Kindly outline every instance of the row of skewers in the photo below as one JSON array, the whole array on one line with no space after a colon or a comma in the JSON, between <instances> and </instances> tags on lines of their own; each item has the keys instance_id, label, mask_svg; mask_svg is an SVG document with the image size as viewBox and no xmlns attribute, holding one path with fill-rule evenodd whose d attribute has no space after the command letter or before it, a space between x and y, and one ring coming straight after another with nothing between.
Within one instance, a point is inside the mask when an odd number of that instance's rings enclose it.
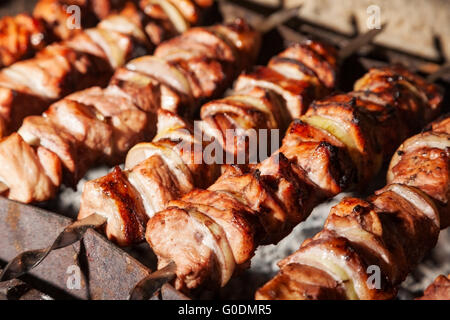
<instances>
[{"instance_id":1,"label":"row of skewers","mask_svg":"<svg viewBox=\"0 0 450 320\"><path fill-rule=\"evenodd\" d=\"M119 6L119 2L108 0L78 0L73 2L82 7L80 17L87 17L89 13L97 15L101 20L96 27L80 29L76 28L70 34L59 36L62 40L41 48L32 58L14 63L0 70L0 136L3 137L17 130L26 116L43 113L52 103L74 92L95 86L103 86L107 85L114 71L133 58L152 53L156 45L186 30L192 25L198 24L203 16L212 5L212 1L179 1L157 0L127 1ZM52 27L53 31L60 26L66 28L69 23L66 12L69 1L41 0L35 8L35 15ZM0 40L0 53L8 51L6 47L10 43L14 43L28 37L20 35L21 27L4 27L5 44ZM8 23L11 18L5 17L0 22ZM187 6L192 10L180 10ZM22 22L27 25L32 22ZM30 41L34 39L31 34ZM22 19L20 15L16 19Z\"/></svg>"},{"instance_id":2,"label":"row of skewers","mask_svg":"<svg viewBox=\"0 0 450 320\"><path fill-rule=\"evenodd\" d=\"M126 0L39 0L36 5L31 15L23 13L15 16L8 16L0 18L0 28L2 32L0 36L0 67L5 67L24 59L30 58L46 46L54 42L71 39L77 34L89 28L95 27L98 23L114 14L117 14L132 3L138 6L147 19L144 26L145 31L155 45L163 40L184 31L191 25L198 24L205 8L213 6L212 0L180 1L138 0L134 1ZM122 22L115 18L114 22Z\"/></svg>"},{"instance_id":3,"label":"row of skewers","mask_svg":"<svg viewBox=\"0 0 450 320\"><path fill-rule=\"evenodd\" d=\"M135 59L121 67L118 62L110 84L104 89L96 87L75 93L55 103L41 116L26 117L18 131L0 142L0 178L3 184L3 194L12 199L28 203L45 201L55 197L61 184L75 185L88 169L97 163L118 164L126 157L125 169L117 167L106 176L85 184L79 216L81 220L94 214L105 217L107 237L122 246L134 245L146 239L158 257L160 268L176 263L176 289L187 291L200 287L223 287L232 276L248 268L257 246L278 242L290 233L294 227L307 218L316 205L350 188L363 187L391 157L398 145L438 115L442 98L438 88L400 66L373 69L355 84L354 92L326 97L335 88L338 69L337 52L333 47L314 41L293 45L272 59L266 67L256 67L238 77L232 95L207 103L201 109L200 129L207 141L218 141L224 152L235 157L248 151L249 145L227 141L227 130L287 130L281 149L260 164L225 166L222 175L218 163L194 162L200 151L200 160L207 145L193 133L192 116L201 103L221 94L238 74L253 63L258 53L260 42L259 34L241 20L233 24L191 29L180 36L159 45L153 55ZM432 131L408 140L393 160L388 181L394 183L368 202L352 199L335 208L325 231L304 245L300 251L283 262L282 273L256 293L258 298L300 298L311 299L350 298L369 299L392 298L398 285L415 264L433 247L440 227L444 228L449 218L448 199L449 131L447 118L432 127ZM392 202L386 193L395 193L395 203L405 204L398 211L411 226L421 225L422 230L401 229L412 241L396 240L394 248L404 260L388 260L386 248L381 255L376 252L386 244L374 230L354 235L358 225L368 228L359 215L375 219L374 206L387 210ZM363 268L369 261L379 263L385 277L382 290L364 286ZM395 228L403 222L376 224L387 229L386 236L398 237ZM420 161L414 158L417 146L429 149ZM414 172L398 173L412 168L401 161L411 161L421 176ZM354 249L359 238L374 242ZM151 143L135 144L155 137ZM346 225L354 228L347 232Z\"/></svg>"}]
</instances>

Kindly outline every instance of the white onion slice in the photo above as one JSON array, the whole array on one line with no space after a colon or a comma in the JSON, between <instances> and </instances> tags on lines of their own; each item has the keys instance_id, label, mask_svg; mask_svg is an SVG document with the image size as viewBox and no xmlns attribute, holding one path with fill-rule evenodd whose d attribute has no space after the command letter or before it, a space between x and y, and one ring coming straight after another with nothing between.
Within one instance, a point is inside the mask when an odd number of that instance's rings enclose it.
<instances>
[{"instance_id":1,"label":"white onion slice","mask_svg":"<svg viewBox=\"0 0 450 320\"><path fill-rule=\"evenodd\" d=\"M137 25L133 23L128 19L122 16L118 15L113 15L100 22L98 26L99 28L103 29L131 35L140 41L144 43L147 41L146 35L144 33Z\"/></svg>"},{"instance_id":2,"label":"white onion slice","mask_svg":"<svg viewBox=\"0 0 450 320\"><path fill-rule=\"evenodd\" d=\"M173 4L166 0L151 0L150 2L154 4L160 5L160 6L166 14L173 25L177 31L180 34L188 30L190 26L189 24L183 16L179 11Z\"/></svg>"},{"instance_id":3,"label":"white onion slice","mask_svg":"<svg viewBox=\"0 0 450 320\"><path fill-rule=\"evenodd\" d=\"M126 65L127 69L144 73L155 78L177 90L185 95L192 96L189 82L183 74L183 73L163 59L152 56L145 56L133 60Z\"/></svg>"},{"instance_id":4,"label":"white onion slice","mask_svg":"<svg viewBox=\"0 0 450 320\"><path fill-rule=\"evenodd\" d=\"M225 233L222 227L216 223L213 219L195 209L192 208L187 211L192 218L196 221L200 229L204 230L203 234L205 237L202 241L204 245L210 248L215 253L221 268L220 272L221 278L221 282L220 284L222 287L226 285L232 276L236 265L231 247L228 241Z\"/></svg>"},{"instance_id":5,"label":"white onion slice","mask_svg":"<svg viewBox=\"0 0 450 320\"><path fill-rule=\"evenodd\" d=\"M389 190L397 194L406 200L417 208L433 222L439 231L440 228L440 218L439 211L436 207L435 204L427 195L415 188L400 184L390 184L384 190Z\"/></svg>"},{"instance_id":6,"label":"white onion slice","mask_svg":"<svg viewBox=\"0 0 450 320\"><path fill-rule=\"evenodd\" d=\"M194 186L193 182L193 178L189 169L183 161L178 153L170 148L158 143L140 143L131 149L128 154L126 159L125 166L126 170L130 170L137 165L153 155L158 155L162 157L167 165L173 173L180 183L181 192L186 193L192 190Z\"/></svg>"}]
</instances>

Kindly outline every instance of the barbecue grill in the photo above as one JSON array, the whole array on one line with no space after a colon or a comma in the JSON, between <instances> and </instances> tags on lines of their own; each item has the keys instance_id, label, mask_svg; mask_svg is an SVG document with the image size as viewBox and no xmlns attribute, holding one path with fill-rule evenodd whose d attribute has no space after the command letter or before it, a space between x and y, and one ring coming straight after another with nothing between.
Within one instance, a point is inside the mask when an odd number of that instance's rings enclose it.
<instances>
[{"instance_id":1,"label":"barbecue grill","mask_svg":"<svg viewBox=\"0 0 450 320\"><path fill-rule=\"evenodd\" d=\"M156 258L147 243L129 249L122 249L113 244L97 231L89 229L81 241L65 248L53 251L40 265L20 280L13 280L7 283L0 283L0 298L17 299L67 299L120 300L127 299L132 288L142 279L156 269ZM62 187L56 199L36 206L22 204L0 197L0 267L4 267L6 263L23 251L46 247L57 237L59 233L75 219L78 212L82 186L87 181L101 176L111 170L107 167L99 167L89 171L86 177L79 182L76 190ZM278 270L275 263L297 249L299 243L319 231L329 211L344 195L317 207L309 220L297 227L292 234L277 245L260 248L257 252L251 268L232 280L227 286L219 291L197 291L188 297L166 284L154 299L251 299L258 288L273 277ZM344 92L351 90L353 83L372 67L377 67L400 62L412 70L426 76L438 70L444 63L443 58L436 60L425 58L380 45L365 45L355 54L345 60L342 69L339 90ZM257 63L266 64L270 57L291 43L313 37L326 40L341 47L352 39L348 35L300 18L294 18L265 35L261 53ZM437 275L450 273L450 229L442 232L437 247L404 282L399 294L399 299L411 299L420 295ZM271 1L272 7L251 1L221 1L220 12L225 19L241 16L254 25L283 6L276 1ZM35 1L1 1L0 16L31 11ZM450 112L450 73L442 75L437 83L445 89L444 105ZM369 187L358 195L368 195L384 185L385 169ZM72 282L79 277L81 283Z\"/></svg>"}]
</instances>

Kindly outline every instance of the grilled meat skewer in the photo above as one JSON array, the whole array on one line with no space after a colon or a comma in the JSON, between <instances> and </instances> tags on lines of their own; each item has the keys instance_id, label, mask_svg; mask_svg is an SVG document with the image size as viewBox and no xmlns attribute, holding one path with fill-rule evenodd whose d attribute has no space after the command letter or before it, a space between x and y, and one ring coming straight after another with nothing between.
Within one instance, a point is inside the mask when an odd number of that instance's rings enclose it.
<instances>
[{"instance_id":1,"label":"grilled meat skewer","mask_svg":"<svg viewBox=\"0 0 450 320\"><path fill-rule=\"evenodd\" d=\"M204 158L204 152L212 139L218 142L225 151L234 158L243 154L248 155L249 146L245 143L241 144L228 141L227 130L241 130L244 137L249 130L268 129L266 130L284 129L292 119L304 113L308 106L309 102L324 95L328 90L325 80L334 79L337 70L336 49L312 40L289 48L272 59L266 67L258 67L253 71L242 75L238 78L234 93L228 97L205 104L201 110L202 121L198 126L208 138L196 136L191 125L167 111L160 111L157 136L152 143L141 143L132 148L128 154L124 171L119 168L105 176L86 183L83 192L80 211L78 219L82 219L94 213L105 216L108 220L106 231L108 237L121 245L130 245L144 240L145 225L149 217L162 210L169 201L177 199L196 188L206 188L214 182L218 176L220 165L214 160ZM162 46L156 50L156 54L164 52L166 57L170 55L167 46ZM176 38L167 44L180 42ZM327 84L332 88L333 80ZM299 100L292 104L293 99ZM175 51L177 55L183 54Z\"/></svg>"},{"instance_id":2,"label":"grilled meat skewer","mask_svg":"<svg viewBox=\"0 0 450 320\"><path fill-rule=\"evenodd\" d=\"M390 299L395 297L399 285L420 261L436 244L440 230L449 226L450 168L450 116L433 124L429 130L409 139L399 148L391 162L386 187L378 191L366 200L354 198L344 198L339 204L332 208L322 231L312 238L305 241L299 250L279 263L281 271L275 278L259 289L256 295L258 299ZM378 268L378 285L370 279L374 269L369 267ZM432 288L428 294L433 295Z\"/></svg>"},{"instance_id":3,"label":"grilled meat skewer","mask_svg":"<svg viewBox=\"0 0 450 320\"><path fill-rule=\"evenodd\" d=\"M168 25L166 29L156 21L144 16L139 8L135 7L132 3L128 3L120 13L112 15L102 21L96 28L88 29L79 32L71 38L61 43L54 44L37 54L35 58L16 63L0 71L0 137L17 130L25 116L42 113L52 103L73 92L96 85L106 86L114 70L122 66L130 59L153 52L155 42L147 35L146 30L153 29L152 34L156 32L161 33L166 30L168 34L159 36L157 42L167 36L174 34L173 26Z\"/></svg>"},{"instance_id":4,"label":"grilled meat skewer","mask_svg":"<svg viewBox=\"0 0 450 320\"><path fill-rule=\"evenodd\" d=\"M316 205L326 199L330 198L356 184L363 185L379 170L382 162L387 160L405 137L412 132L413 123L426 121L435 116L438 111L441 97L434 86L423 86L423 80L398 66L372 70L355 85L355 91L348 94L338 94L321 101L315 101L302 119L293 122L288 130L279 152L257 165L246 168L230 167L208 190L195 190L176 201L169 202L167 209L156 214L147 224L146 239L159 258L160 269L173 260L177 266L176 288L189 290L204 285L217 286L224 285L234 272L247 267L258 245L276 243L290 233L297 224L306 219Z\"/></svg>"},{"instance_id":5,"label":"grilled meat skewer","mask_svg":"<svg viewBox=\"0 0 450 320\"><path fill-rule=\"evenodd\" d=\"M150 139L154 136L157 109L161 108L182 115L190 116L200 102L223 91L239 70L254 56L259 46L259 34L239 19L236 23L205 28L192 28L171 42L164 43L155 51L155 55L142 57L131 61L124 67L117 70L107 88L95 87L75 93L55 103L41 116L26 117L19 131L0 142L0 157L2 165L0 169L0 178L9 189L6 194L9 198L24 202L37 202L52 199L63 182L73 187L90 167L101 161L114 165L122 162L128 150L136 143ZM177 51L184 54L176 56Z\"/></svg>"},{"instance_id":6,"label":"grilled meat skewer","mask_svg":"<svg viewBox=\"0 0 450 320\"><path fill-rule=\"evenodd\" d=\"M31 57L46 46L55 41L67 40L74 35L84 29L94 27L96 23L114 12L118 12L123 6L126 1L96 0L40 0L36 5L32 15L23 13L12 17L8 16L0 18L0 30L2 30L0 37L0 68L8 66L18 61ZM71 21L73 13L70 9L74 4L79 10L79 21ZM79 22L79 26L75 28L71 28L69 22Z\"/></svg>"},{"instance_id":7,"label":"grilled meat skewer","mask_svg":"<svg viewBox=\"0 0 450 320\"><path fill-rule=\"evenodd\" d=\"M56 41L67 40L86 29L94 27L97 23L135 3L140 7L147 20L144 26L144 30L150 38L153 44L157 45L163 41L185 31L191 26L198 24L205 10L213 5L212 1L191 0L183 1L161 0L45 0L40 0L36 5L32 15L22 14L12 17L4 17L0 19L0 29L4 32L0 33L0 67L8 66L23 59L29 58L44 47ZM116 22L122 21L115 21L110 24L112 28Z\"/></svg>"}]
</instances>

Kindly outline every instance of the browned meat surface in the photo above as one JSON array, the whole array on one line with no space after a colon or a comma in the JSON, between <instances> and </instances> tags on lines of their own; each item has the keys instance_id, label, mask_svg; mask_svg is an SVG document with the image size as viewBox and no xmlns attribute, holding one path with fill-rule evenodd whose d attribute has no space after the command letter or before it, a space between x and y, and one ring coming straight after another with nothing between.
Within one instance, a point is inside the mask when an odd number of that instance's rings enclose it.
<instances>
[{"instance_id":1,"label":"browned meat surface","mask_svg":"<svg viewBox=\"0 0 450 320\"><path fill-rule=\"evenodd\" d=\"M224 179L214 185L218 190L211 190L191 194L189 199L176 200L196 188L208 188L218 176L219 164L215 159L204 158L203 152L209 143L200 142L186 122L172 115L167 111L160 111L157 136L152 143L140 143L128 153L126 164L128 178L140 195L149 218L167 205L195 211L193 215L204 220L213 219L219 228L223 228L228 239L234 239L226 251L232 251L237 265L246 264L253 254L255 246L248 247L247 243L255 243L256 232L262 236L261 229L263 225L271 236L264 240L278 239L282 232L270 234L269 230L288 229L299 219L294 198L303 192L309 193L311 188L299 186L294 172L303 170L287 164L277 172L275 163L270 162L258 169L265 175L272 175L275 180L279 177L283 179L279 186L272 186L280 190L274 194L264 189L277 183L267 180L261 180L249 172L245 180L241 179L237 171L235 180ZM258 38L248 36L254 33L239 20L236 25L216 26L204 30L197 28L180 37L160 46L155 52L159 59L151 58L139 59L129 64L128 68L159 80L176 91L183 91L185 96L191 90L190 94L195 96L198 83L193 82L193 76L188 74L187 70L193 61L205 61L202 54L215 59L222 65L229 65L239 63L244 60L248 61L259 42ZM200 128L208 138L217 140L228 154L234 157L248 152L249 141L243 144L239 143L239 139L229 141L228 130L284 129L291 119L286 109L286 101L275 92L256 85L241 91L236 89L233 95L208 103L202 107ZM260 226L254 229L241 210L252 212L262 209L258 204L255 208L245 209L244 205L231 196L225 199L225 195L243 191L254 204L261 198L261 206L271 206L279 217L273 218L269 212L253 221L261 220ZM313 157L322 157L331 176L341 169L334 163L341 161L340 153L319 141L311 152ZM223 40L226 35L217 36L214 30L219 30L223 34L230 29L234 38L229 37L234 46ZM276 203L286 198L290 198L284 205L289 208L290 215L286 216L283 212L285 207ZM315 77L310 76L311 86L321 86L321 82ZM307 81L285 76L293 84ZM231 49L227 57L220 46L226 46ZM237 39L246 39L254 44L244 43ZM180 53L173 47L174 43L179 48L183 48ZM84 192L83 200L90 196ZM288 171L289 179L283 176ZM238 36L238 32L242 32L243 36ZM178 72L182 66L182 73ZM176 62L171 64L166 61ZM220 240L217 246L221 246Z\"/></svg>"},{"instance_id":2,"label":"browned meat surface","mask_svg":"<svg viewBox=\"0 0 450 320\"><path fill-rule=\"evenodd\" d=\"M281 57L279 58L297 61L301 61L300 68L306 67L314 73L327 88L333 89L336 83L337 53L334 47L315 41L310 41L304 44L300 44L292 47L279 56Z\"/></svg>"},{"instance_id":3,"label":"browned meat surface","mask_svg":"<svg viewBox=\"0 0 450 320\"><path fill-rule=\"evenodd\" d=\"M66 95L75 90L85 88L97 83L102 85L106 83L111 74L111 70L107 63L100 58L74 50L62 45L52 45L39 53L35 58L16 63L11 66L0 71L0 86L35 95L50 100L55 100ZM97 78L93 78L95 74Z\"/></svg>"},{"instance_id":4,"label":"browned meat surface","mask_svg":"<svg viewBox=\"0 0 450 320\"><path fill-rule=\"evenodd\" d=\"M154 42L146 30L149 25L159 23L150 16L143 14L142 9L132 2L120 0L116 1L106 0L40 0L35 9L34 16L37 20L21 15L14 18L0 20L0 24L5 23L5 36L0 35L0 66L3 59L12 61L6 63L11 64L16 56L28 54L30 40L36 48L41 47L42 38L50 28L58 38L66 40L50 46L36 54L34 58L21 62L15 63L0 71L0 90L7 90L11 92L2 94L5 100L1 103L2 109L0 123L2 136L16 130L26 116L41 113L53 102L73 92L93 86L106 86L114 70L124 66L130 59L147 54L153 51L155 45L169 36L174 36L179 32L168 25L169 34ZM204 76L205 80L200 82L198 97L213 93L223 88L217 88L217 83L223 80L224 76L221 67L211 62L195 61L186 71L195 78ZM197 15L191 19L190 25L198 24L205 9L201 9L193 1L185 0L173 5L174 10L169 10L167 6L162 4L165 10L178 12L177 6L195 8ZM67 12L72 4L81 9L81 28L69 28L69 22L73 22L72 12ZM175 95L170 88L163 88L165 100L172 104L172 110L176 111ZM170 13L167 17L167 23L172 24L172 20L177 19ZM214 71L205 74L207 67ZM165 31L162 23L158 28ZM26 108L20 107L24 104L31 106ZM96 28L92 27L100 20ZM167 4L168 0L160 1ZM11 100L10 95L16 97ZM184 22L186 18L180 17ZM14 51L19 46L18 50Z\"/></svg>"},{"instance_id":5,"label":"browned meat surface","mask_svg":"<svg viewBox=\"0 0 450 320\"><path fill-rule=\"evenodd\" d=\"M202 206L207 199L199 200L202 193L196 190L186 195L179 201L170 201L167 209L151 217L146 232L147 240L164 265L170 260L175 261L177 268L176 288L184 290L193 289L203 285L219 286L224 284L223 274L227 280L232 273L229 268L239 269L248 266L252 254L258 245L276 243L289 234L294 227L308 216L317 204L355 185L364 186L379 170L383 161L388 159L397 145L413 130L411 122L404 122L404 115L412 116L418 121L422 119L424 110L438 108L422 98L415 109L406 111L403 105L389 105L392 97L376 93L356 91L346 95L335 95L313 103L308 112L292 124L280 150L259 164L241 168L231 165L208 190L210 198L226 196L237 210L231 214L244 220L240 225L254 226L254 234L242 231L238 234L229 232L229 226L217 218L218 201ZM347 215L332 215L323 232L303 245L298 253L282 264L296 263L295 271L285 273L274 281L287 287L283 297L296 290L311 290L313 294L302 292L292 293L296 297L312 297L382 299L392 297L399 282L407 274L406 269L395 270L392 257L396 254L384 249L379 256L377 252L388 243L401 243L402 239L413 239L408 243L402 243L401 252L396 258L404 257L405 265L412 266L434 243L439 230L436 224L437 215L424 193L395 188L401 195L391 202L392 206L381 206L378 201L386 204L391 191L386 191L365 203L351 202L336 210ZM189 244L190 256L178 252L192 238L193 234L176 237L183 222L191 223L192 210L213 220L218 226L204 231L197 239L197 245ZM413 215L417 226L414 230L406 228L394 236L387 232L380 235L377 222L376 215L387 214L392 222L389 227L397 226L406 216ZM368 283L369 275L360 271L374 263L380 263L385 279L381 291L374 290ZM314 282L297 284L290 280L289 273L302 275L308 272L303 266L319 269L330 275L328 279L317 276L318 286ZM243 107L241 101L236 102L227 98L209 106L209 115L221 108L230 113ZM241 128L258 119L241 112L237 122ZM273 292L275 284L271 282L264 288L261 297L278 296ZM239 88L250 93L249 87L269 87L248 81ZM216 128L227 127L228 117L216 118ZM294 83L294 78L287 78L288 74L297 78L299 68L294 68L295 72L284 71L282 75ZM403 88L393 85L390 91L406 90L417 91L413 86ZM388 71L403 76L407 71L396 67ZM360 218L366 207L368 214L367 224ZM220 244L224 233L230 248ZM234 254L234 264L227 259L229 250ZM172 220L172 212L187 218ZM163 241L168 237L172 239L170 245ZM428 86L426 90L432 92L435 86ZM166 237L161 236L162 224ZM310 71L303 79L313 76ZM258 111L270 109L259 106ZM267 116L265 126L272 119ZM396 212L407 212L400 217ZM210 243L211 237L216 238L216 242ZM251 74L245 78L257 77ZM203 225L209 225L203 218ZM274 86L281 81L273 81ZM240 252L248 252L244 257Z\"/></svg>"},{"instance_id":6,"label":"browned meat surface","mask_svg":"<svg viewBox=\"0 0 450 320\"><path fill-rule=\"evenodd\" d=\"M46 43L46 31L44 25L38 20L26 14L20 14L14 17L4 17L0 19L0 67L8 66L17 61L29 57L35 52L43 48Z\"/></svg>"},{"instance_id":7,"label":"browned meat surface","mask_svg":"<svg viewBox=\"0 0 450 320\"><path fill-rule=\"evenodd\" d=\"M110 237L114 237L114 240L121 245L126 246L132 244L138 239L144 237L144 228L142 227L147 220L144 209L140 200L139 195L133 187L128 181L126 175L117 166L110 174L95 181L85 184L84 193L89 193L90 197L82 205L80 209L79 217L83 218L94 213L104 216L107 220L106 234Z\"/></svg>"},{"instance_id":8,"label":"browned meat surface","mask_svg":"<svg viewBox=\"0 0 450 320\"><path fill-rule=\"evenodd\" d=\"M61 182L61 163L56 155L43 147L33 148L21 138L18 134L15 133L1 141L3 148L0 149L0 158L1 162L0 171L1 181L10 188L6 194L12 200L28 201L36 199L40 200L45 199L54 195L56 191L56 186Z\"/></svg>"},{"instance_id":9,"label":"browned meat surface","mask_svg":"<svg viewBox=\"0 0 450 320\"><path fill-rule=\"evenodd\" d=\"M319 269L310 266L292 263L281 270L277 277L258 291L255 296L255 300L341 300L345 297L342 289L339 283L332 278L329 274Z\"/></svg>"},{"instance_id":10,"label":"browned meat surface","mask_svg":"<svg viewBox=\"0 0 450 320\"><path fill-rule=\"evenodd\" d=\"M93 27L97 20L95 14L90 10L88 0L40 0L36 5L33 14L34 17L43 21L57 38L62 39L67 39L80 31L80 28L71 28L68 22L76 23L75 22L72 16L73 12L68 11L68 8L72 5L76 5L81 10L80 21L80 27Z\"/></svg>"},{"instance_id":11,"label":"browned meat surface","mask_svg":"<svg viewBox=\"0 0 450 320\"><path fill-rule=\"evenodd\" d=\"M442 94L437 86L425 83L424 80L400 66L389 67L370 70L366 75L355 84L355 90L360 91L370 91L376 93L390 104L400 108L405 122L411 123L415 120L416 125L413 129L418 130L435 118L439 112L439 107L442 101ZM420 114L422 117L416 118L415 114ZM397 94L394 94L393 89Z\"/></svg>"},{"instance_id":12,"label":"browned meat surface","mask_svg":"<svg viewBox=\"0 0 450 320\"><path fill-rule=\"evenodd\" d=\"M42 146L56 154L62 165L65 185L74 187L88 169L99 162L115 165L123 161L127 152L138 143L152 138L156 132L156 113L160 107L163 119L176 126L171 128L162 124L154 143L137 147L132 153L144 154L144 158L127 168L130 169L152 155L161 156L167 167L162 166L159 173L152 174L144 167L132 175L136 182L142 184L146 189L146 184L155 185L174 184L165 200L171 200L192 189L192 179L204 179L206 185L217 176L218 166L199 165L194 161L198 156L197 148L186 149L178 142L183 141L193 146L203 143L193 136L193 129L177 116L170 113L191 114L195 112L195 108L200 103L193 94L190 81L195 76L187 77L180 69L180 65L172 64L163 58L148 56L130 61L125 68L118 69L109 86L105 88L95 87L74 93L55 103L41 116L31 116L26 118L18 132L27 143L36 148ZM203 67L203 71L198 74L204 76L215 82L212 91L202 93L206 99L208 94L218 95L239 70L232 68L233 74L215 78L216 69ZM210 63L219 67L231 63L222 60L221 54L210 57ZM230 44L223 42L237 56L247 53ZM14 75L19 81L23 76L22 69L14 67ZM111 51L104 54L112 59L116 44L112 44ZM54 196L54 189L41 192L50 198ZM241 26L241 31L257 35L252 29ZM38 87L41 82L30 80L28 87ZM100 27L95 31L99 37L106 35ZM155 211L162 210L161 203L154 203ZM136 156L131 155L127 163L135 161ZM35 201L31 197L25 197L24 202ZM259 44L258 36L254 36L255 45ZM191 37L181 37L185 41L191 41ZM99 49L94 46L87 46L93 51ZM99 47L107 45L98 40ZM185 133L184 127L189 127L191 131ZM45 77L42 69L39 77ZM145 199L148 204L155 200ZM92 38L89 29L87 35ZM243 21L236 21L240 26ZM41 196L37 201L44 201ZM253 39L247 35L245 39ZM200 145L200 153L204 148ZM123 33L117 33L121 38ZM4 146L0 143L0 150Z\"/></svg>"},{"instance_id":13,"label":"browned meat surface","mask_svg":"<svg viewBox=\"0 0 450 320\"><path fill-rule=\"evenodd\" d=\"M418 300L450 300L450 275L446 277L444 275L440 275L442 276L437 277L435 281L426 289L423 296L417 299Z\"/></svg>"},{"instance_id":14,"label":"browned meat surface","mask_svg":"<svg viewBox=\"0 0 450 320\"><path fill-rule=\"evenodd\" d=\"M300 117L307 109L309 105L314 99L314 93L317 87L313 83L306 81L299 81L286 77L272 69L265 67L257 67L253 72L240 76L236 85L236 90L243 91L248 88L259 87L273 91L282 97L286 102L286 107L292 119Z\"/></svg>"},{"instance_id":15,"label":"browned meat surface","mask_svg":"<svg viewBox=\"0 0 450 320\"><path fill-rule=\"evenodd\" d=\"M278 275L257 291L256 298L261 299L362 299L366 300L394 298L400 284L414 268L437 243L440 229L448 227L450 212L448 205L450 132L444 129L449 120L448 116L432 124L430 130L415 136L403 143L392 160L388 176L388 185L367 199L345 198L339 204L332 208L323 229L311 239L305 240L300 249L279 263L281 271ZM442 276L426 290L424 299L449 299L449 280ZM325 273L336 282L330 284L312 274L304 278L305 266L316 268ZM374 273L368 270L369 266L378 266L380 271L380 287L368 277ZM317 291L329 293L322 296L310 294L311 286Z\"/></svg>"}]
</instances>

